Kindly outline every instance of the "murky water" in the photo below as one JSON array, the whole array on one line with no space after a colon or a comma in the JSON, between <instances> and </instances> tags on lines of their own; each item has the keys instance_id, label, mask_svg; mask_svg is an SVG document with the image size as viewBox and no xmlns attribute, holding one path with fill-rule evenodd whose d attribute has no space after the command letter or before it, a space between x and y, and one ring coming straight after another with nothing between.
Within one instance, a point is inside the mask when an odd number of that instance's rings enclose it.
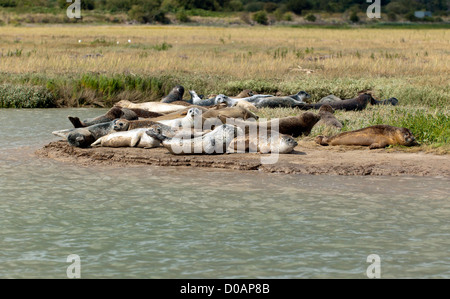
<instances>
[{"instance_id":1,"label":"murky water","mask_svg":"<svg viewBox=\"0 0 450 299\"><path fill-rule=\"evenodd\" d=\"M381 278L450 278L450 180L442 178L413 178L268 175L252 172L231 172L218 170L153 167L78 167L35 157L33 151L55 139L50 131L71 127L66 115L90 117L100 114L105 110L85 109L24 110L3 110L0 116L0 278L66 278L67 257L74 253L81 258L81 278L365 278L368 266L367 257L372 254L380 256Z\"/></svg>"}]
</instances>

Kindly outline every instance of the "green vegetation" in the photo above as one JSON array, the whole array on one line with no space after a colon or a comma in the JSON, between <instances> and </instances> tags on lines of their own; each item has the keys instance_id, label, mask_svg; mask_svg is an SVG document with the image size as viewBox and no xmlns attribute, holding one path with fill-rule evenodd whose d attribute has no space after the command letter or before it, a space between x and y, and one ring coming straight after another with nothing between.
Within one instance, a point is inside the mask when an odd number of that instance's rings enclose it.
<instances>
[{"instance_id":1,"label":"green vegetation","mask_svg":"<svg viewBox=\"0 0 450 299\"><path fill-rule=\"evenodd\" d=\"M315 14L319 13L334 14L347 14L346 19L356 24L360 19L359 14L364 14L370 4L363 0L213 0L81 0L81 9L87 18L83 18L82 22L92 22L96 20L104 22L122 22L126 20L141 23L158 23L165 24L175 21L183 23L190 21L189 16L216 17L220 18L227 17L235 13L245 12L261 16L263 10L269 19L274 19L278 21L292 21L292 14L307 16L306 21L315 22ZM71 3L64 0L0 0L0 7L9 12L18 14L14 21L6 17L6 22L29 23L56 23L76 22L80 20L71 20L63 17L65 10ZM442 0L383 0L382 5L382 12L387 15L386 21L394 22L399 20L415 22L443 22L442 18L448 16L448 1ZM414 16L414 11L432 11L433 16L419 19ZM258 18L255 22L266 25L262 19ZM168 15L175 16L169 19Z\"/></svg>"},{"instance_id":2,"label":"green vegetation","mask_svg":"<svg viewBox=\"0 0 450 299\"><path fill-rule=\"evenodd\" d=\"M56 106L56 102L54 97L52 93L47 89L43 87L31 86L27 86L3 84L4 85L0 85L0 108L50 108Z\"/></svg>"}]
</instances>

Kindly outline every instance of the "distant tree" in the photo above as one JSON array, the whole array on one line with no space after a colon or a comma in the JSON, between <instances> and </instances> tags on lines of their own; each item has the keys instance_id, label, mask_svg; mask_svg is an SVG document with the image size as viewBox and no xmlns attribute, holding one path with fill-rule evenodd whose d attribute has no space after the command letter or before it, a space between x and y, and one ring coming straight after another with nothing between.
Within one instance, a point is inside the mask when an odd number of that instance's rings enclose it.
<instances>
[{"instance_id":1,"label":"distant tree","mask_svg":"<svg viewBox=\"0 0 450 299\"><path fill-rule=\"evenodd\" d=\"M287 3L287 8L291 11L297 14L301 14L303 10L307 10L312 8L312 5L310 1L308 0L289 0Z\"/></svg>"},{"instance_id":2,"label":"distant tree","mask_svg":"<svg viewBox=\"0 0 450 299\"><path fill-rule=\"evenodd\" d=\"M231 11L242 11L244 7L242 2L239 0L231 0L225 8Z\"/></svg>"},{"instance_id":3,"label":"distant tree","mask_svg":"<svg viewBox=\"0 0 450 299\"><path fill-rule=\"evenodd\" d=\"M161 4L161 10L165 12L177 12L181 5L178 1L179 0L163 0Z\"/></svg>"},{"instance_id":4,"label":"distant tree","mask_svg":"<svg viewBox=\"0 0 450 299\"><path fill-rule=\"evenodd\" d=\"M264 8L264 3L262 2L250 2L244 6L245 11L252 12L262 11Z\"/></svg>"},{"instance_id":5,"label":"distant tree","mask_svg":"<svg viewBox=\"0 0 450 299\"><path fill-rule=\"evenodd\" d=\"M266 12L271 13L275 11L278 7L278 5L276 3L272 2L269 2L265 3L263 7Z\"/></svg>"}]
</instances>

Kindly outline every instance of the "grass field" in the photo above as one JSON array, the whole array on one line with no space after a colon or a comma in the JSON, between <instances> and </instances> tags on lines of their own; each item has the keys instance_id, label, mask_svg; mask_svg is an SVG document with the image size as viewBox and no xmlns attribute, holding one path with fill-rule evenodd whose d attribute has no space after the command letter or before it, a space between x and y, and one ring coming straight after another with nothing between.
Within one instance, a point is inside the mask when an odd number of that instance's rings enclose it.
<instances>
[{"instance_id":1,"label":"grass field","mask_svg":"<svg viewBox=\"0 0 450 299\"><path fill-rule=\"evenodd\" d=\"M422 142L431 146L445 148L450 144L450 66L450 31L446 29L374 29L370 28L336 29L275 27L239 27L233 28L153 26L65 26L0 27L0 106L7 107L95 106L108 107L122 99L137 101L157 100L178 83L203 95L223 93L230 96L248 88L260 93L289 94L304 90L311 94L313 102L330 93L342 98L353 98L360 90L371 90L377 99L396 97L401 101L398 107L372 107L362 114L340 112L347 130L370 124L381 123L414 127ZM269 117L296 114L294 110L277 109L269 111L261 111L261 115Z\"/></svg>"}]
</instances>

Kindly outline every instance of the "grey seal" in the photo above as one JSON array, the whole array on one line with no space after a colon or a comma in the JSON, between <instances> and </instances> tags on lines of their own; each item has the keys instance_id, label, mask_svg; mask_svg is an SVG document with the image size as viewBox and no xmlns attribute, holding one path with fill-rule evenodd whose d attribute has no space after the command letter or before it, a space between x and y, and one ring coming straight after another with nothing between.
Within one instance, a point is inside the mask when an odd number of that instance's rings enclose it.
<instances>
[{"instance_id":1,"label":"grey seal","mask_svg":"<svg viewBox=\"0 0 450 299\"><path fill-rule=\"evenodd\" d=\"M170 152L175 155L202 154L222 154L226 153L228 147L233 140L239 133L239 129L231 125L225 124L215 128L212 132L210 132L200 137L192 138L171 138L163 135L159 132L157 130L151 129L146 132L149 136L161 141L162 145Z\"/></svg>"}]
</instances>

